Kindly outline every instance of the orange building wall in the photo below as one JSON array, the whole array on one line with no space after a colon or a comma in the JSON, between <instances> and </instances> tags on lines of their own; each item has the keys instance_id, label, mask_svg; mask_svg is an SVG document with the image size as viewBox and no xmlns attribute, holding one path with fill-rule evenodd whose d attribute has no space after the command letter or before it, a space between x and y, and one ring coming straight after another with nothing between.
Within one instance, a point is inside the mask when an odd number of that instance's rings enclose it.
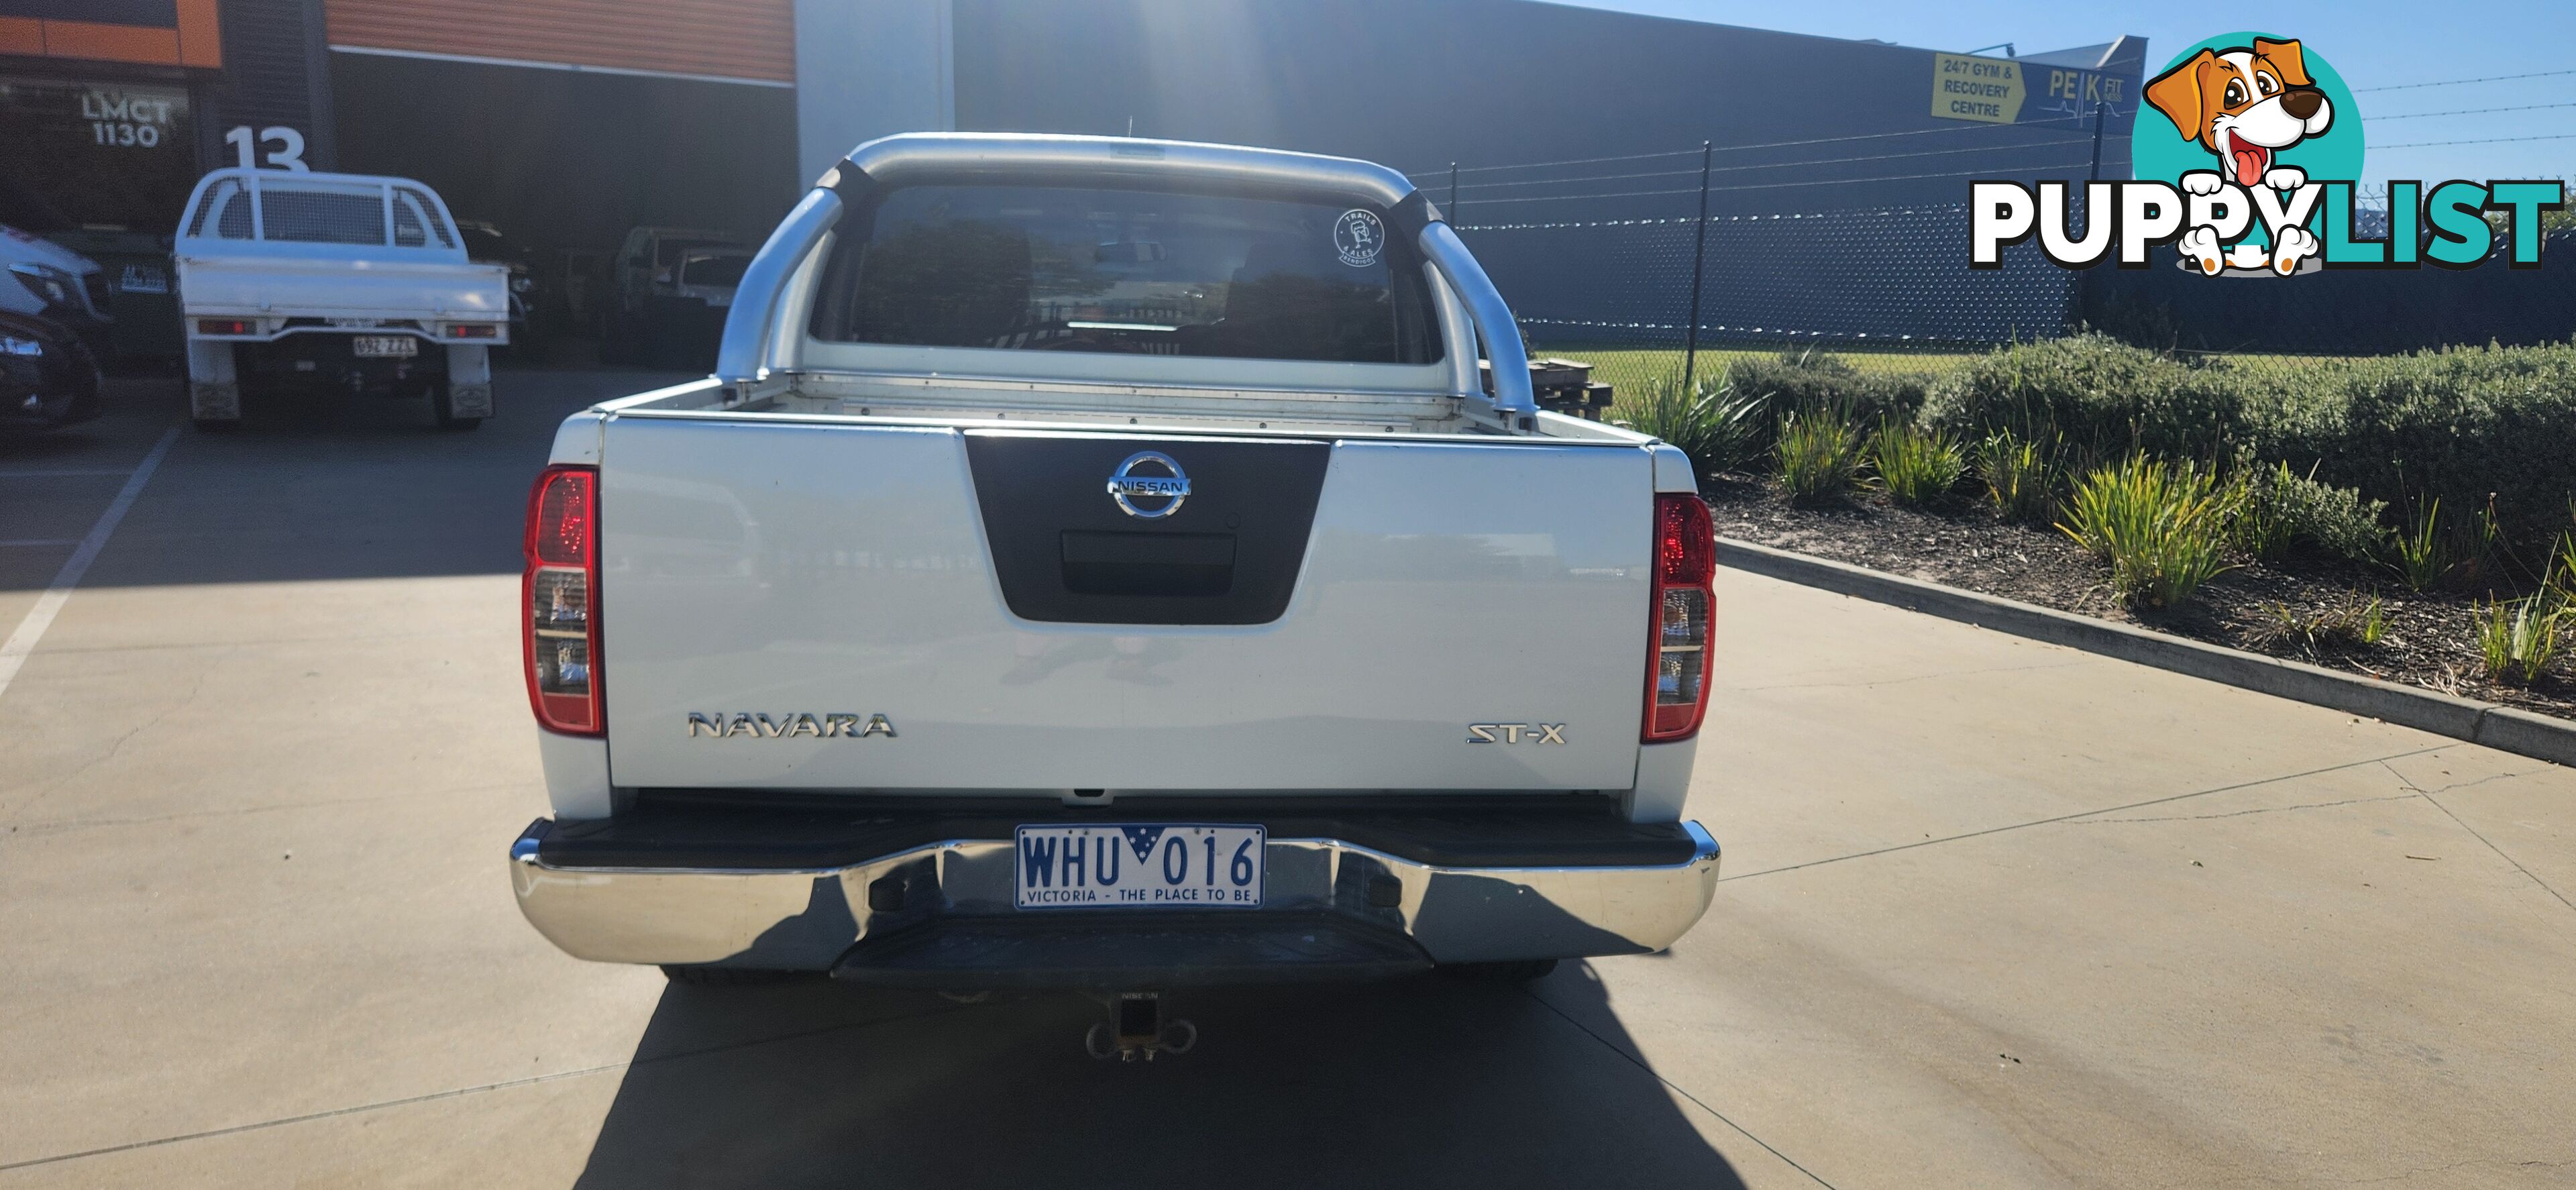
<instances>
[{"instance_id":1,"label":"orange building wall","mask_svg":"<svg viewBox=\"0 0 2576 1190\"><path fill-rule=\"evenodd\" d=\"M87 21L0 17L0 54L142 64L217 68L223 65L217 0L175 0L177 18L175 26L164 28Z\"/></svg>"},{"instance_id":2,"label":"orange building wall","mask_svg":"<svg viewBox=\"0 0 2576 1190\"><path fill-rule=\"evenodd\" d=\"M329 42L335 46L600 67L790 83L794 80L793 0L446 0L432 5L413 0L325 0Z\"/></svg>"}]
</instances>

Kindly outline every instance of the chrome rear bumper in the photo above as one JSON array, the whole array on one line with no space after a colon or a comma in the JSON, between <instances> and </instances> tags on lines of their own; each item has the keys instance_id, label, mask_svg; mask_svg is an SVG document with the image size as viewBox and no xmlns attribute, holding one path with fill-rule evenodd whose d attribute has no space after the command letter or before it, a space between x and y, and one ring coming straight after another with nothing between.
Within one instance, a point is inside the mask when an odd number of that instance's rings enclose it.
<instances>
[{"instance_id":1,"label":"chrome rear bumper","mask_svg":"<svg viewBox=\"0 0 2576 1190\"><path fill-rule=\"evenodd\" d=\"M1137 948L1139 938L1220 929L1215 917L1152 911L1022 913L1013 908L1014 852L1008 838L952 838L831 865L760 866L756 851L741 867L694 847L688 866L582 865L573 849L548 846L557 824L541 818L520 835L509 852L513 887L524 915L549 940L574 957L611 962L823 970L884 982L962 986L1048 983L1047 972L1015 969L983 943L923 944L927 936L1020 934L1089 935L1122 954L1126 970L1163 961L1178 982L1217 952L1233 978L1252 966L1295 967L1302 959L1268 944L1208 951L1205 938L1165 952ZM1309 921L1365 941L1378 971L1394 953L1418 965L1652 952L1670 945L1698 921L1711 901L1718 870L1719 846L1696 822L1663 828L1678 862L1493 867L1442 866L1336 838L1269 837L1264 909L1216 915L1274 943L1283 922ZM1368 965L1322 944L1310 958L1320 967Z\"/></svg>"}]
</instances>

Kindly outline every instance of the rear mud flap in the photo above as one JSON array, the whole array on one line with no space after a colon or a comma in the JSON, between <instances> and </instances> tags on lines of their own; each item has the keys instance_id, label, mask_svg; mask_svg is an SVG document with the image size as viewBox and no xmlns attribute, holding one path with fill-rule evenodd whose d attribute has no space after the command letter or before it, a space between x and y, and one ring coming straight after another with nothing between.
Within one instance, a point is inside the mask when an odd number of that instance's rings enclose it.
<instances>
[{"instance_id":1,"label":"rear mud flap","mask_svg":"<svg viewBox=\"0 0 2576 1190\"><path fill-rule=\"evenodd\" d=\"M241 415L239 389L235 383L192 383L190 387L191 415L196 420L237 420Z\"/></svg>"},{"instance_id":2,"label":"rear mud flap","mask_svg":"<svg viewBox=\"0 0 2576 1190\"><path fill-rule=\"evenodd\" d=\"M188 366L192 418L200 421L237 420L241 415L240 392L235 368L234 345L229 342L211 342L191 340L188 344Z\"/></svg>"},{"instance_id":3,"label":"rear mud flap","mask_svg":"<svg viewBox=\"0 0 2576 1190\"><path fill-rule=\"evenodd\" d=\"M493 398L488 348L474 345L450 345L446 348L447 380L451 416L462 418L482 418L492 416Z\"/></svg>"},{"instance_id":4,"label":"rear mud flap","mask_svg":"<svg viewBox=\"0 0 2576 1190\"><path fill-rule=\"evenodd\" d=\"M471 384L452 382L449 392L453 416L478 418L491 416L493 412L493 398L492 387L489 383Z\"/></svg>"}]
</instances>

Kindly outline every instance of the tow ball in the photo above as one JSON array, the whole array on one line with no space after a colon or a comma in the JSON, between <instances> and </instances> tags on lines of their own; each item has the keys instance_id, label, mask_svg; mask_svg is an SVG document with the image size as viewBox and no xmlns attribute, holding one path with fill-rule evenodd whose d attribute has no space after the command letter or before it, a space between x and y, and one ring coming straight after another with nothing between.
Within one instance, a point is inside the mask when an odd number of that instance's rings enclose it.
<instances>
[{"instance_id":1,"label":"tow ball","mask_svg":"<svg viewBox=\"0 0 2576 1190\"><path fill-rule=\"evenodd\" d=\"M1189 1019L1165 1017L1159 992L1127 992L1105 1000L1110 1019L1093 1024L1085 1036L1085 1049L1094 1059L1105 1060L1115 1057L1123 1061L1151 1060L1158 1054L1182 1055L1194 1047L1199 1033L1196 1027Z\"/></svg>"}]
</instances>

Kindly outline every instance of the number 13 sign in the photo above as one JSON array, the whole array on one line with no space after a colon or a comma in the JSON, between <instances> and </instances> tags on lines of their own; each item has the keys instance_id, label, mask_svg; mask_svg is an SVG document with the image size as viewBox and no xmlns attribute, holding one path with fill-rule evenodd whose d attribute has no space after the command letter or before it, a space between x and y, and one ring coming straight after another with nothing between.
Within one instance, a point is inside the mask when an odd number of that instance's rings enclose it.
<instances>
[{"instance_id":1,"label":"number 13 sign","mask_svg":"<svg viewBox=\"0 0 2576 1190\"><path fill-rule=\"evenodd\" d=\"M310 167L301 159L305 148L305 138L297 129L284 126L272 126L254 131L250 126L236 126L226 133L224 139L235 148L239 166L243 168L265 167L305 173ZM256 146L267 144L278 146L261 155L255 152Z\"/></svg>"}]
</instances>

